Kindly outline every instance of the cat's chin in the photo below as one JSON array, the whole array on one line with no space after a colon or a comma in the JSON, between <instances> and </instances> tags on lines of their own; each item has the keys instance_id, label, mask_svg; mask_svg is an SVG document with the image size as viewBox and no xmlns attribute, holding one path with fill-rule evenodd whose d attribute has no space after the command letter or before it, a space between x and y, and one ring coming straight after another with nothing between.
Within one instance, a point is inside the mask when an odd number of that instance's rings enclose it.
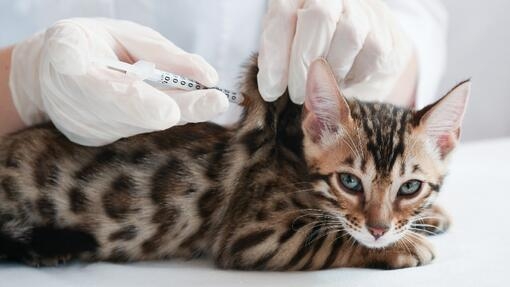
<instances>
[{"instance_id":1,"label":"cat's chin","mask_svg":"<svg viewBox=\"0 0 510 287\"><path fill-rule=\"evenodd\" d=\"M386 240L382 240L378 239L379 240L372 240L372 242L368 241L365 240L365 241L358 240L361 244L369 248L378 249L384 248L393 244L395 241Z\"/></svg>"},{"instance_id":2,"label":"cat's chin","mask_svg":"<svg viewBox=\"0 0 510 287\"><path fill-rule=\"evenodd\" d=\"M384 248L389 246L395 243L399 239L392 236L389 234L383 236L377 239L377 240L372 236L368 234L364 234L360 233L352 234L351 232L351 236L359 243L369 248L378 249Z\"/></svg>"}]
</instances>

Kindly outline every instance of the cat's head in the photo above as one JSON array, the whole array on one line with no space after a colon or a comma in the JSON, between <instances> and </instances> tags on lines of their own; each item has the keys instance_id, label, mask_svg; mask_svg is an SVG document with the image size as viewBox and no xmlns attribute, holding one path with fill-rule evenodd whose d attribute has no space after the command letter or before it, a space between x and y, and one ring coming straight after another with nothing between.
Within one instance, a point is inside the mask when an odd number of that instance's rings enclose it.
<instances>
[{"instance_id":1,"label":"cat's head","mask_svg":"<svg viewBox=\"0 0 510 287\"><path fill-rule=\"evenodd\" d=\"M306 96L302 124L304 136L304 151L307 163L312 170L329 177L327 196L337 200L341 209L343 224L347 232L359 242L369 247L378 248L386 246L400 239L410 229L411 224L432 201L438 193L447 170L448 158L459 141L460 127L470 90L470 82L464 82L455 87L445 96L433 104L417 111L401 108L388 104L363 102L343 97L325 60L317 60L311 64L307 81Z\"/></svg>"}]
</instances>

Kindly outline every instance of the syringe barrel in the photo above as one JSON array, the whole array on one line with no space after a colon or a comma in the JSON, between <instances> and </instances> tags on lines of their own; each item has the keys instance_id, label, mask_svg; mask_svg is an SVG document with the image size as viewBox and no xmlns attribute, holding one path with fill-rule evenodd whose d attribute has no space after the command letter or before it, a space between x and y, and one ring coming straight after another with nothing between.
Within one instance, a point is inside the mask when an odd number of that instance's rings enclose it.
<instances>
[{"instance_id":1,"label":"syringe barrel","mask_svg":"<svg viewBox=\"0 0 510 287\"><path fill-rule=\"evenodd\" d=\"M235 103L240 104L244 99L241 94L229 90L216 87L206 87L193 80L168 72L155 69L155 71L151 77L144 80L156 88L165 89L178 89L192 91L190 90L209 89L215 89L223 93L227 96L229 101Z\"/></svg>"}]
</instances>

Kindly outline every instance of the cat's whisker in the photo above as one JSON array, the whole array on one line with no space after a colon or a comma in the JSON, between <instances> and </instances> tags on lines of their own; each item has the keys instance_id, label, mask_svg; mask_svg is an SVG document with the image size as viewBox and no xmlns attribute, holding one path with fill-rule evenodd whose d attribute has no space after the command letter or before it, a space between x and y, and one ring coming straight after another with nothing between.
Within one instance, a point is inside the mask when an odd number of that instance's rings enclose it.
<instances>
[{"instance_id":1,"label":"cat's whisker","mask_svg":"<svg viewBox=\"0 0 510 287\"><path fill-rule=\"evenodd\" d=\"M422 240L426 237L425 236L412 230L408 230L410 231L405 235L410 237L407 238L413 240L413 243L415 239Z\"/></svg>"},{"instance_id":2,"label":"cat's whisker","mask_svg":"<svg viewBox=\"0 0 510 287\"><path fill-rule=\"evenodd\" d=\"M434 228L442 231L443 229L437 226L429 224L425 224L415 223L410 226L412 227L425 227Z\"/></svg>"},{"instance_id":3,"label":"cat's whisker","mask_svg":"<svg viewBox=\"0 0 510 287\"><path fill-rule=\"evenodd\" d=\"M309 208L311 209L299 209L287 211L286 214L299 213L310 212L315 212L319 214L329 214L330 212L320 209L313 209Z\"/></svg>"},{"instance_id":4,"label":"cat's whisker","mask_svg":"<svg viewBox=\"0 0 510 287\"><path fill-rule=\"evenodd\" d=\"M353 248L356 244L358 242L351 236L350 238L352 239L351 242L349 249Z\"/></svg>"},{"instance_id":5,"label":"cat's whisker","mask_svg":"<svg viewBox=\"0 0 510 287\"><path fill-rule=\"evenodd\" d=\"M342 227L341 223L337 222L333 223L334 222L314 222L317 224L315 224L311 227L305 230L304 232L307 232L312 229L318 227L320 227L316 232L320 234L316 236L311 240L305 239L303 246L304 247L302 248L311 246L314 241L318 240L318 239L328 235L329 234L324 234L324 228L322 227L327 227L336 226L337 230L335 231L344 230L337 227Z\"/></svg>"},{"instance_id":6,"label":"cat's whisker","mask_svg":"<svg viewBox=\"0 0 510 287\"><path fill-rule=\"evenodd\" d=\"M357 139L358 139L357 143L360 145L360 149L362 154L362 156L361 160L365 159L365 156L363 147L361 147L363 141L362 140L361 133L359 128L357 128L356 130L355 128L357 135Z\"/></svg>"},{"instance_id":7,"label":"cat's whisker","mask_svg":"<svg viewBox=\"0 0 510 287\"><path fill-rule=\"evenodd\" d=\"M337 224L332 224L328 226L326 226L324 227L324 231L337 230L337 231L342 230L344 230L344 226L340 223L335 223Z\"/></svg>"},{"instance_id":8,"label":"cat's whisker","mask_svg":"<svg viewBox=\"0 0 510 287\"><path fill-rule=\"evenodd\" d=\"M352 139L349 134L344 128L340 128L340 130L337 136L343 143L345 143L348 148L349 148L353 155L357 156L355 157L360 157L360 155L356 147L354 146L356 146L352 141Z\"/></svg>"},{"instance_id":9,"label":"cat's whisker","mask_svg":"<svg viewBox=\"0 0 510 287\"><path fill-rule=\"evenodd\" d=\"M424 216L415 217L410 220L412 222L416 221L420 221L428 219L437 220L441 220L442 218L438 216L428 215L422 215Z\"/></svg>"},{"instance_id":10,"label":"cat's whisker","mask_svg":"<svg viewBox=\"0 0 510 287\"><path fill-rule=\"evenodd\" d=\"M409 230L408 229L402 238L402 240L403 240L408 243L409 243L412 247L414 243L414 239L410 237L410 236L415 233L414 232Z\"/></svg>"},{"instance_id":11,"label":"cat's whisker","mask_svg":"<svg viewBox=\"0 0 510 287\"><path fill-rule=\"evenodd\" d=\"M422 214L413 218L420 219L428 218L433 219L440 219L441 217L433 215L434 214Z\"/></svg>"},{"instance_id":12,"label":"cat's whisker","mask_svg":"<svg viewBox=\"0 0 510 287\"><path fill-rule=\"evenodd\" d=\"M413 231L414 232L424 232L431 235L436 235L441 232L439 231L436 232L424 229L409 228L409 230Z\"/></svg>"},{"instance_id":13,"label":"cat's whisker","mask_svg":"<svg viewBox=\"0 0 510 287\"><path fill-rule=\"evenodd\" d=\"M395 244L397 248L403 248L407 250L408 250L406 245L405 244L405 240L406 239L402 238L401 239L395 242L394 244Z\"/></svg>"},{"instance_id":14,"label":"cat's whisker","mask_svg":"<svg viewBox=\"0 0 510 287\"><path fill-rule=\"evenodd\" d=\"M308 212L306 213L301 215L295 218L294 221L298 220L302 218L308 217L319 218L334 219L341 218L343 217L332 215L333 214L321 213L312 212Z\"/></svg>"},{"instance_id":15,"label":"cat's whisker","mask_svg":"<svg viewBox=\"0 0 510 287\"><path fill-rule=\"evenodd\" d=\"M321 228L321 234L309 242L307 243L311 244L315 241L316 241L330 234L343 230L343 226L338 224L334 224L334 225L327 226L327 225L323 228Z\"/></svg>"},{"instance_id":16,"label":"cat's whisker","mask_svg":"<svg viewBox=\"0 0 510 287\"><path fill-rule=\"evenodd\" d=\"M342 137L342 142L344 142L349 148L354 156L359 158L360 156L360 155L357 149L354 148L348 141L343 138Z\"/></svg>"},{"instance_id":17,"label":"cat's whisker","mask_svg":"<svg viewBox=\"0 0 510 287\"><path fill-rule=\"evenodd\" d=\"M311 211L315 211L329 213L329 211L325 211L324 209L310 208L302 208L304 209L300 209L289 211L292 212L296 212Z\"/></svg>"},{"instance_id":18,"label":"cat's whisker","mask_svg":"<svg viewBox=\"0 0 510 287\"><path fill-rule=\"evenodd\" d=\"M432 232L434 231L428 230L427 230L421 227L427 227L434 228L438 230L441 230L437 227L433 226L411 226L407 229L411 230L415 231L415 230L419 231L423 231L428 232L426 231Z\"/></svg>"},{"instance_id":19,"label":"cat's whisker","mask_svg":"<svg viewBox=\"0 0 510 287\"><path fill-rule=\"evenodd\" d=\"M321 226L327 224L343 224L343 219L336 216L333 216L327 213L312 211L297 217L293 220L292 225L291 225L294 230L298 230L294 226L298 220L305 217L311 217L316 219L300 227L299 229L306 228L309 230L318 226L320 227ZM307 227L311 225L311 228Z\"/></svg>"},{"instance_id":20,"label":"cat's whisker","mask_svg":"<svg viewBox=\"0 0 510 287\"><path fill-rule=\"evenodd\" d=\"M356 152L355 156L359 158L361 158L361 153L359 149L359 147L348 132L345 133L345 134L350 141L354 148L355 148Z\"/></svg>"},{"instance_id":21,"label":"cat's whisker","mask_svg":"<svg viewBox=\"0 0 510 287\"><path fill-rule=\"evenodd\" d=\"M311 224L313 224L313 227L311 228L319 227L328 226L326 225L335 224L342 224L342 222L336 221L316 221L309 223L303 226L303 227L307 226Z\"/></svg>"},{"instance_id":22,"label":"cat's whisker","mask_svg":"<svg viewBox=\"0 0 510 287\"><path fill-rule=\"evenodd\" d=\"M300 212L305 213L304 216L326 216L337 218L342 218L344 217L343 214L336 212L327 211L320 209L302 209L298 210L291 211L288 213L295 213Z\"/></svg>"},{"instance_id":23,"label":"cat's whisker","mask_svg":"<svg viewBox=\"0 0 510 287\"><path fill-rule=\"evenodd\" d=\"M407 251L409 253L411 253L411 247L415 246L414 245L414 244L409 238L405 237L403 237L402 243L404 247Z\"/></svg>"},{"instance_id":24,"label":"cat's whisker","mask_svg":"<svg viewBox=\"0 0 510 287\"><path fill-rule=\"evenodd\" d=\"M437 220L441 221L443 218L435 216L424 216L422 217L416 218L411 220L410 222L413 223L423 223L423 221L429 219L433 220ZM422 222L419 222L420 221Z\"/></svg>"},{"instance_id":25,"label":"cat's whisker","mask_svg":"<svg viewBox=\"0 0 510 287\"><path fill-rule=\"evenodd\" d=\"M341 239L347 236L348 236L348 242L352 240L354 241L354 240L347 231L343 230L339 231L336 232L338 233L342 232L341 235L333 237L335 238L329 242L329 246L333 245L336 241Z\"/></svg>"},{"instance_id":26,"label":"cat's whisker","mask_svg":"<svg viewBox=\"0 0 510 287\"><path fill-rule=\"evenodd\" d=\"M333 228L333 227L329 229L325 232L324 231L323 237L326 236L328 236L332 234L338 233L342 231L344 231L344 229L340 226L341 227ZM335 241L336 240L340 239L350 234L346 233L344 233L340 236L335 237Z\"/></svg>"}]
</instances>

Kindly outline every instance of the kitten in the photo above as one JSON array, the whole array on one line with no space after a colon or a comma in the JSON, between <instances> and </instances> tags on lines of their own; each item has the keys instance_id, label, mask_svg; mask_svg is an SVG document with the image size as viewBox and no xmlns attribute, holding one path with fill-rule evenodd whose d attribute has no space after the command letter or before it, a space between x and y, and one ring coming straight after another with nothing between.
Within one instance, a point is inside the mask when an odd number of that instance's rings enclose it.
<instances>
[{"instance_id":1,"label":"kitten","mask_svg":"<svg viewBox=\"0 0 510 287\"><path fill-rule=\"evenodd\" d=\"M164 131L130 137L103 147L83 147L70 142L50 124L34 127L6 137L0 140L0 255L10 260L18 260L35 266L56 264L70 259L119 261L158 260L172 257L191 258L203 255L212 258L220 268L268 270L309 270L339 267L403 268L429 263L434 257L433 249L422 234L447 228L448 219L442 210L433 204L447 170L448 158L458 141L460 126L470 88L469 82L461 83L439 101L417 112L383 103L370 103L343 98L325 61L317 60L310 66L304 106L294 105L286 94L274 103L266 103L261 98L256 85L257 63L248 67L243 87L245 112L239 124L229 129L210 123L189 124Z\"/></svg>"}]
</instances>

